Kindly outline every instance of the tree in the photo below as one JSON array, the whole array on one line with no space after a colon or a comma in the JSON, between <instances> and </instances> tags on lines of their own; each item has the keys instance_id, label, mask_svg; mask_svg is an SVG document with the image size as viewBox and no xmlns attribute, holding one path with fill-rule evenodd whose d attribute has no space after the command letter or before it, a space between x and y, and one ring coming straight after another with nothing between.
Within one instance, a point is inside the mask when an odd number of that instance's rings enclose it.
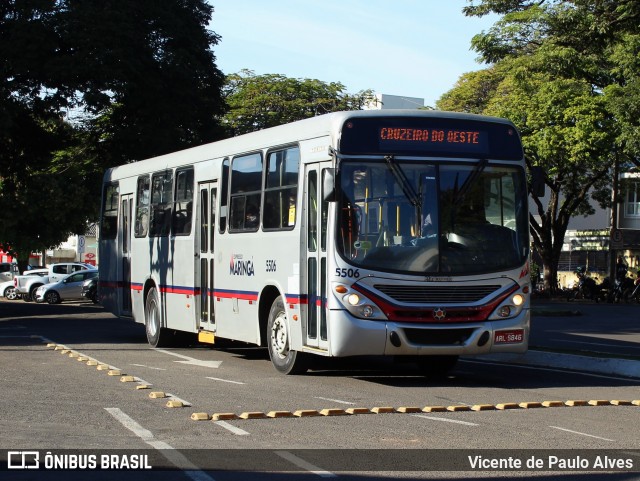
<instances>
[{"instance_id":1,"label":"tree","mask_svg":"<svg viewBox=\"0 0 640 481\"><path fill-rule=\"evenodd\" d=\"M277 74L257 75L249 70L244 70L239 73L228 76L225 88L225 96L229 109L223 120L230 134L234 136L326 113L343 110L358 110L376 100L371 89L352 94L345 93L345 86L336 82L327 83L313 79L296 79Z\"/></svg>"},{"instance_id":2,"label":"tree","mask_svg":"<svg viewBox=\"0 0 640 481\"><path fill-rule=\"evenodd\" d=\"M213 9L205 0L129 1L77 0L4 0L0 9L0 242L22 252L55 246L73 233L83 233L87 222L97 220L100 195L100 181L105 168L216 140L224 136L218 120L225 110L222 96L223 74L217 69L212 49L220 38L207 28Z\"/></svg>"},{"instance_id":3,"label":"tree","mask_svg":"<svg viewBox=\"0 0 640 481\"><path fill-rule=\"evenodd\" d=\"M536 200L538 218L531 216L531 229L535 247L543 259L546 288L554 290L557 283L557 266L568 222L571 216L589 213L589 195L605 206L611 197L611 172L614 160L630 165L636 160L638 151L631 141L638 128L638 119L627 113L637 107L638 44L635 40L639 30L640 11L637 1L585 0L481 0L478 5L464 7L465 14L481 16L491 12L504 15L490 30L474 37L472 46L491 67L480 73L469 75L438 103L439 108L456 108L511 118L522 133L527 165L544 167L546 174L546 183L551 193L547 206ZM474 94L480 101L473 101Z\"/></svg>"}]
</instances>

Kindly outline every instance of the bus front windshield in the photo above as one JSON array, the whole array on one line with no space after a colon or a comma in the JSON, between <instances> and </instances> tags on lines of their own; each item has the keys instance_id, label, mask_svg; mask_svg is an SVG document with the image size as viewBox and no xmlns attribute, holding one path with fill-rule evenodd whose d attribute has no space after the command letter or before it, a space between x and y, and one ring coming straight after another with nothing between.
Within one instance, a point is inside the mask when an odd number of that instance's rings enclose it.
<instances>
[{"instance_id":1,"label":"bus front windshield","mask_svg":"<svg viewBox=\"0 0 640 481\"><path fill-rule=\"evenodd\" d=\"M390 156L378 161L344 160L340 167L340 192L337 203L337 248L341 256L353 265L368 269L410 274L434 275L438 274L459 275L497 272L522 266L528 255L528 217L526 184L523 169L506 165L493 165L485 160L461 163L429 163L413 160L400 160Z\"/></svg>"}]
</instances>

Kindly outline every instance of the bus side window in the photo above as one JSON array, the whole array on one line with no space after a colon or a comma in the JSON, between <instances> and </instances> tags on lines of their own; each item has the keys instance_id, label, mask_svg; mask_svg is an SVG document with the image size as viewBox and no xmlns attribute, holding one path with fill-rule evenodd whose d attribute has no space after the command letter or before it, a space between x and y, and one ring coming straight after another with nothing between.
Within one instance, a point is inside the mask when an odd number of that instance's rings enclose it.
<instances>
[{"instance_id":1,"label":"bus side window","mask_svg":"<svg viewBox=\"0 0 640 481\"><path fill-rule=\"evenodd\" d=\"M231 205L229 221L230 231L257 231L259 222L262 184L262 155L259 153L256 153L234 158L231 167L230 198ZM252 219L257 218L258 222L246 222L249 215Z\"/></svg>"},{"instance_id":2,"label":"bus side window","mask_svg":"<svg viewBox=\"0 0 640 481\"><path fill-rule=\"evenodd\" d=\"M193 190L194 176L193 168L190 168L176 171L176 177L175 200L173 208L172 231L172 235L187 235L191 234L192 218Z\"/></svg>"},{"instance_id":3,"label":"bus side window","mask_svg":"<svg viewBox=\"0 0 640 481\"><path fill-rule=\"evenodd\" d=\"M149 236L166 236L169 234L171 223L172 197L173 183L173 171L165 171L153 174L152 179L151 201L150 210L150 221Z\"/></svg>"},{"instance_id":4,"label":"bus side window","mask_svg":"<svg viewBox=\"0 0 640 481\"><path fill-rule=\"evenodd\" d=\"M265 178L263 224L264 230L272 230L291 229L295 226L296 208L300 154L298 146L271 152L268 155L266 174Z\"/></svg>"},{"instance_id":5,"label":"bus side window","mask_svg":"<svg viewBox=\"0 0 640 481\"><path fill-rule=\"evenodd\" d=\"M135 237L146 237L149 225L149 213L150 191L150 175L139 176L137 183L137 196L136 203L135 226L134 233Z\"/></svg>"}]
</instances>

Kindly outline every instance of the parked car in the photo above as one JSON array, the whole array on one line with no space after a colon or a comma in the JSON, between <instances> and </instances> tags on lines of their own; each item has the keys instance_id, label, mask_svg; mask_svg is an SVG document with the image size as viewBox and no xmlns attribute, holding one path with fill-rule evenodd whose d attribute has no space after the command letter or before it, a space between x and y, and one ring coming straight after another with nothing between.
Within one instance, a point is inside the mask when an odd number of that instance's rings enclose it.
<instances>
[{"instance_id":1,"label":"parked car","mask_svg":"<svg viewBox=\"0 0 640 481\"><path fill-rule=\"evenodd\" d=\"M0 282L4 282L12 280L18 273L18 268L16 263L2 262L0 264Z\"/></svg>"},{"instance_id":2,"label":"parked car","mask_svg":"<svg viewBox=\"0 0 640 481\"><path fill-rule=\"evenodd\" d=\"M24 301L29 302L35 299L35 293L38 288L43 285L56 282L61 280L69 274L77 271L88 270L96 270L94 266L88 264L76 262L68 263L56 263L51 265L46 269L44 269L44 274L42 274L43 270L37 269L26 271L26 275L18 276L14 277L14 284L17 293L21 294ZM35 272L40 273L38 278L29 277Z\"/></svg>"},{"instance_id":3,"label":"parked car","mask_svg":"<svg viewBox=\"0 0 640 481\"><path fill-rule=\"evenodd\" d=\"M86 298L90 300L95 304L98 303L98 277L94 277L84 281L81 291L81 295Z\"/></svg>"},{"instance_id":4,"label":"parked car","mask_svg":"<svg viewBox=\"0 0 640 481\"><path fill-rule=\"evenodd\" d=\"M65 277L60 281L43 285L37 288L35 292L35 301L39 303L46 302L50 304L55 304L59 303L63 300L78 299L83 299L81 294L83 283L88 279L98 277L98 269L91 269L89 270L84 270L73 273Z\"/></svg>"},{"instance_id":5,"label":"parked car","mask_svg":"<svg viewBox=\"0 0 640 481\"><path fill-rule=\"evenodd\" d=\"M15 291L15 287L12 279L11 281L7 281L0 284L0 297L4 297L9 300L13 300L18 299L20 295Z\"/></svg>"}]
</instances>

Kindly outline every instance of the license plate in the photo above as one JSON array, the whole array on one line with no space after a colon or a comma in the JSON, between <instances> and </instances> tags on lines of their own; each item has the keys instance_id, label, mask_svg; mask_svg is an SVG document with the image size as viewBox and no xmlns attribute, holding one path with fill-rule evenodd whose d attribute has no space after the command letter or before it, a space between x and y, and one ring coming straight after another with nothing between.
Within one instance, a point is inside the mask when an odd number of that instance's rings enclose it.
<instances>
[{"instance_id":1,"label":"license plate","mask_svg":"<svg viewBox=\"0 0 640 481\"><path fill-rule=\"evenodd\" d=\"M494 334L494 344L499 344L522 343L524 340L524 329L513 329L515 330L510 330L496 331Z\"/></svg>"}]
</instances>

